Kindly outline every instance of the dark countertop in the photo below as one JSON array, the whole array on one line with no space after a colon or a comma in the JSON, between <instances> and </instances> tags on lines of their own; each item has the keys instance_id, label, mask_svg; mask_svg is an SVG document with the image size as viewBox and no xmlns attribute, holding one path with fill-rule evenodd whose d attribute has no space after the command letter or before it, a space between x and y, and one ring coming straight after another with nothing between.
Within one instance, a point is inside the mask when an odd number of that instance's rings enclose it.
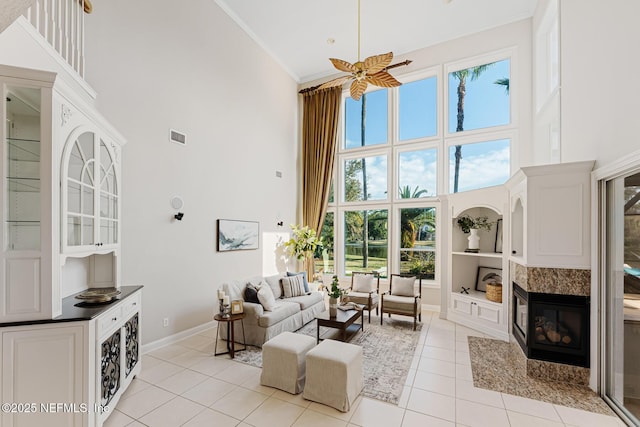
<instances>
[{"instance_id":1,"label":"dark countertop","mask_svg":"<svg viewBox=\"0 0 640 427\"><path fill-rule=\"evenodd\" d=\"M74 297L82 292L68 296L62 300L62 312L60 316L52 319L45 319L22 321L16 322L0 323L0 327L18 326L67 322L84 321L90 320L98 316L114 306L117 302L122 301L134 294L137 291L143 288L143 286L123 286L119 287L121 293L118 298L109 303L101 304L89 304Z\"/></svg>"}]
</instances>

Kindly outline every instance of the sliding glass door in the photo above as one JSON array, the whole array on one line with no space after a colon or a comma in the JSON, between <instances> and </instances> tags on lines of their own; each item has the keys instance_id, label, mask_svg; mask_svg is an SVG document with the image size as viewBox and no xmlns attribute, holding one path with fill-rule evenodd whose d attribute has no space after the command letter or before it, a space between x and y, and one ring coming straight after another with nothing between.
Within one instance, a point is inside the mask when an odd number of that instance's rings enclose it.
<instances>
[{"instance_id":1,"label":"sliding glass door","mask_svg":"<svg viewBox=\"0 0 640 427\"><path fill-rule=\"evenodd\" d=\"M605 318L603 331L604 355L604 386L606 398L625 416L637 426L640 422L640 171L606 181L605 188L606 219L605 232L606 249L604 258L605 270L604 306Z\"/></svg>"}]
</instances>

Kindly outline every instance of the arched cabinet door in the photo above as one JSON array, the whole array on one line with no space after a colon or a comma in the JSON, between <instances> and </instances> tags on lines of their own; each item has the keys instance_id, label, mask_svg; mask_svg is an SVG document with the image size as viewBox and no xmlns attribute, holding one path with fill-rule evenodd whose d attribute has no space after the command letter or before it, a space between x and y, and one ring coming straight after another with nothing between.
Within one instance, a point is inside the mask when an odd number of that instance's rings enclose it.
<instances>
[{"instance_id":1,"label":"arched cabinet door","mask_svg":"<svg viewBox=\"0 0 640 427\"><path fill-rule=\"evenodd\" d=\"M119 216L117 150L116 144L109 144L99 132L92 129L76 129L68 138L64 148L61 180L62 192L62 252L67 255L108 252L116 248L119 242Z\"/></svg>"}]
</instances>

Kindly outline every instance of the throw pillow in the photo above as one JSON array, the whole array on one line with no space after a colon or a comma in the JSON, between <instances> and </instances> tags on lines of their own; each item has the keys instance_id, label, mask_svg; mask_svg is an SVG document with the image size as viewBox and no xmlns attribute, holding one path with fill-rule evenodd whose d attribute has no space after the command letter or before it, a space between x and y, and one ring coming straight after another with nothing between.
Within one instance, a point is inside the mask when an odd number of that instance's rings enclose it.
<instances>
[{"instance_id":1,"label":"throw pillow","mask_svg":"<svg viewBox=\"0 0 640 427\"><path fill-rule=\"evenodd\" d=\"M289 298L304 295L306 294L303 283L303 275L293 275L295 276L286 277L282 278L282 283L284 298Z\"/></svg>"},{"instance_id":2,"label":"throw pillow","mask_svg":"<svg viewBox=\"0 0 640 427\"><path fill-rule=\"evenodd\" d=\"M303 284L305 293L308 293L309 291L309 287L308 282L307 273L306 271L304 272L293 273L291 272L287 272L287 276L291 277L292 276L301 275L303 279Z\"/></svg>"},{"instance_id":3,"label":"throw pillow","mask_svg":"<svg viewBox=\"0 0 640 427\"><path fill-rule=\"evenodd\" d=\"M270 288L271 287L272 292L274 296L274 298L278 299L282 297L282 291L280 281L283 276L283 274L276 274L278 275L269 276L264 278L264 279Z\"/></svg>"},{"instance_id":4,"label":"throw pillow","mask_svg":"<svg viewBox=\"0 0 640 427\"><path fill-rule=\"evenodd\" d=\"M355 292L359 292L368 293L374 290L374 275L370 274L354 274L353 279L352 290Z\"/></svg>"},{"instance_id":5,"label":"throw pillow","mask_svg":"<svg viewBox=\"0 0 640 427\"><path fill-rule=\"evenodd\" d=\"M392 290L391 294L397 296L405 296L412 297L416 295L415 289L415 283L416 277L404 277L394 276L392 283Z\"/></svg>"},{"instance_id":6,"label":"throw pillow","mask_svg":"<svg viewBox=\"0 0 640 427\"><path fill-rule=\"evenodd\" d=\"M265 311L272 311L276 309L278 305L277 304L274 296L270 286L266 285L261 286L257 293L259 301L263 307Z\"/></svg>"},{"instance_id":7,"label":"throw pillow","mask_svg":"<svg viewBox=\"0 0 640 427\"><path fill-rule=\"evenodd\" d=\"M255 304L260 304L260 302L258 298L258 291L252 284L248 284L246 288L245 289L244 295L244 299L246 302L257 303Z\"/></svg>"}]
</instances>

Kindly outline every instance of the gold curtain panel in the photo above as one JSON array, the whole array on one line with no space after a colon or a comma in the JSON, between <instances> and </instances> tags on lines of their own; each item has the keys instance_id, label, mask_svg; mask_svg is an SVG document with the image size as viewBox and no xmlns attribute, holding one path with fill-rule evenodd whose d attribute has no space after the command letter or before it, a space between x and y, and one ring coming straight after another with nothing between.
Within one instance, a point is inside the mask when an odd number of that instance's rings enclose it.
<instances>
[{"instance_id":1,"label":"gold curtain panel","mask_svg":"<svg viewBox=\"0 0 640 427\"><path fill-rule=\"evenodd\" d=\"M78 0L81 5L83 5L85 14L86 13L89 14L92 12L92 4L90 0Z\"/></svg>"}]
</instances>

